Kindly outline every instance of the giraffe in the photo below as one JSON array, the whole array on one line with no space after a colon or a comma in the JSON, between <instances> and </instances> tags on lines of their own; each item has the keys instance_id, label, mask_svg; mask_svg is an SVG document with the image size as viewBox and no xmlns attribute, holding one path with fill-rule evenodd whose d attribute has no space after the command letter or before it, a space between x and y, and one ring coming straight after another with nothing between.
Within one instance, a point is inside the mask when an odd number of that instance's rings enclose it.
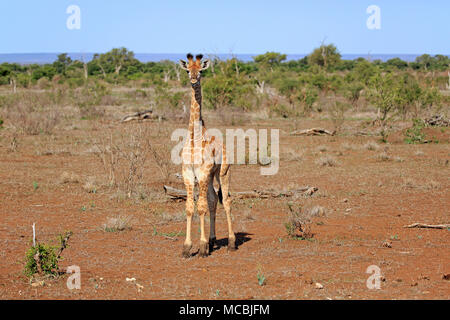
<instances>
[{"instance_id":1,"label":"giraffe","mask_svg":"<svg viewBox=\"0 0 450 320\"><path fill-rule=\"evenodd\" d=\"M187 54L188 61L180 60L180 65L183 70L187 71L191 86L191 98L190 117L188 131L188 136L183 147L181 156L183 160L182 169L182 174L187 193L186 210L187 223L186 228L186 237L181 255L185 258L191 257L190 252L192 247L191 232L192 219L195 205L194 198L195 179L198 183L199 195L197 202L197 209L200 220L200 248L199 253L200 257L206 257L213 248L216 240L215 229L217 202L219 201L223 204L226 214L228 226L228 251L236 250L235 235L232 228L231 215L231 200L229 194L230 172L230 166L227 162L225 146L222 142L207 133L201 114L202 99L201 84L201 72L207 69L210 65L210 61L206 59L202 61L203 55L197 55L195 61L192 54ZM208 210L210 215L210 225L209 242L205 235L205 216ZM217 195L213 186L215 177L219 185L219 190Z\"/></svg>"}]
</instances>

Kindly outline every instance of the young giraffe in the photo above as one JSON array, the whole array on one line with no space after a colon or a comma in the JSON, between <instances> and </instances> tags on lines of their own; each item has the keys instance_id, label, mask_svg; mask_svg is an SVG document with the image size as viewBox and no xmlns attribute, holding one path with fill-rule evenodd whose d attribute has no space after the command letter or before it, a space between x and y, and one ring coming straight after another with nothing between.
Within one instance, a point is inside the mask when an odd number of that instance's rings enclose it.
<instances>
[{"instance_id":1,"label":"young giraffe","mask_svg":"<svg viewBox=\"0 0 450 320\"><path fill-rule=\"evenodd\" d=\"M213 248L216 240L215 231L215 222L217 203L220 199L225 209L228 225L228 250L232 251L236 250L235 241L235 235L232 229L231 216L231 200L229 196L230 166L226 160L226 152L224 144L213 137L207 134L201 114L202 97L201 88L201 72L207 69L210 64L209 60L202 61L203 55L197 55L195 62L192 55L187 55L188 62L180 59L180 67L188 72L192 90L188 136L182 151L182 174L187 193L186 212L187 219L186 238L183 248L182 255L186 258L190 257L190 251L192 247L191 234L191 226L194 209L194 185L197 178L199 190L199 195L197 203L197 209L200 219L200 257L206 257ZM210 216L210 225L209 244L205 236L204 223L206 213L209 208ZM213 186L214 176L219 184L219 190L217 195Z\"/></svg>"}]
</instances>

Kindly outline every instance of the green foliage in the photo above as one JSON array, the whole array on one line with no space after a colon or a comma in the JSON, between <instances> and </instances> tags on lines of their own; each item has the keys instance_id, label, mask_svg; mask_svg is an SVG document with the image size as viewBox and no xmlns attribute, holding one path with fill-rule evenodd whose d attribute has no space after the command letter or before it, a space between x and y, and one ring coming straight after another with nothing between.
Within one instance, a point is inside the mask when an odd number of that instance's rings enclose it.
<instances>
[{"instance_id":1,"label":"green foliage","mask_svg":"<svg viewBox=\"0 0 450 320\"><path fill-rule=\"evenodd\" d=\"M327 68L331 68L336 66L341 60L341 56L337 49L335 45L331 44L327 45L322 45L318 48L314 49L314 50L308 57L308 63L311 65L318 65Z\"/></svg>"},{"instance_id":2,"label":"green foliage","mask_svg":"<svg viewBox=\"0 0 450 320\"><path fill-rule=\"evenodd\" d=\"M368 96L378 110L380 110L381 114L380 121L385 122L390 111L394 108L395 104L397 95L396 87L394 85L395 81L393 75L389 73L385 74L378 73L370 79L369 87L370 89Z\"/></svg>"},{"instance_id":3,"label":"green foliage","mask_svg":"<svg viewBox=\"0 0 450 320\"><path fill-rule=\"evenodd\" d=\"M245 110L251 109L252 105L252 100L255 99L255 90L250 80L243 76L235 77L236 76L231 77L221 74L220 74L215 77L207 78L202 85L203 97L206 103L204 107L216 110L228 106L238 107Z\"/></svg>"},{"instance_id":4,"label":"green foliage","mask_svg":"<svg viewBox=\"0 0 450 320\"><path fill-rule=\"evenodd\" d=\"M259 271L258 269L257 278L259 286L264 286L266 282L266 279L264 273L263 275L261 268Z\"/></svg>"},{"instance_id":5,"label":"green foliage","mask_svg":"<svg viewBox=\"0 0 450 320\"><path fill-rule=\"evenodd\" d=\"M286 54L282 54L275 52L267 52L267 53L260 55L257 56L253 58L255 62L263 68L270 68L271 71L273 71L273 68L278 65L282 62L286 60L287 57Z\"/></svg>"},{"instance_id":6,"label":"green foliage","mask_svg":"<svg viewBox=\"0 0 450 320\"><path fill-rule=\"evenodd\" d=\"M38 255L42 270L44 274L53 276L57 275L58 266L57 247L47 244L42 244L38 243L35 247L31 247L26 253L26 262L24 270L25 275L29 277L33 276L34 274L38 273L38 266L34 257Z\"/></svg>"},{"instance_id":7,"label":"green foliage","mask_svg":"<svg viewBox=\"0 0 450 320\"><path fill-rule=\"evenodd\" d=\"M36 243L36 246L33 246L27 250L24 270L24 274L28 277L31 277L35 274L42 271L43 275L57 276L59 273L59 269L58 264L61 259L59 255L67 246L67 241L72 234L72 231L67 231L63 234L59 234L57 239L59 243L59 246L54 246L49 244L43 243Z\"/></svg>"},{"instance_id":8,"label":"green foliage","mask_svg":"<svg viewBox=\"0 0 450 320\"><path fill-rule=\"evenodd\" d=\"M425 123L420 119L413 119L413 126L410 128L406 130L405 135L406 135L405 142L408 144L418 144L425 143L425 133L422 131L425 126Z\"/></svg>"}]
</instances>

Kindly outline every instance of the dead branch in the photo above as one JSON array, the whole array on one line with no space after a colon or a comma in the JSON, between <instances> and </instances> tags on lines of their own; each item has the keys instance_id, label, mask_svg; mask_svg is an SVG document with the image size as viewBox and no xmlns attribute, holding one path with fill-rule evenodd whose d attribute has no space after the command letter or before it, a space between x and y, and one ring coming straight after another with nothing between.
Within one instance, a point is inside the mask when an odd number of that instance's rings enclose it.
<instances>
[{"instance_id":1,"label":"dead branch","mask_svg":"<svg viewBox=\"0 0 450 320\"><path fill-rule=\"evenodd\" d=\"M67 243L69 239L73 233L71 232L67 232L64 238L61 239L61 245L57 255L57 259L60 259L60 257L64 249L67 248Z\"/></svg>"},{"instance_id":2,"label":"dead branch","mask_svg":"<svg viewBox=\"0 0 450 320\"><path fill-rule=\"evenodd\" d=\"M304 135L308 136L321 135L330 135L332 136L337 132L333 131L332 132L322 128L310 128L312 129L307 129L294 131L289 134L292 135L299 136Z\"/></svg>"},{"instance_id":3,"label":"dead branch","mask_svg":"<svg viewBox=\"0 0 450 320\"><path fill-rule=\"evenodd\" d=\"M153 110L147 110L145 111L139 112L131 115L125 116L121 121L122 123L136 120L146 120L150 119L150 120L159 118L158 116L153 114Z\"/></svg>"},{"instance_id":4,"label":"dead branch","mask_svg":"<svg viewBox=\"0 0 450 320\"><path fill-rule=\"evenodd\" d=\"M404 228L423 228L440 229L448 229L450 228L450 224L449 224L431 225L419 223L415 223L410 225L404 226Z\"/></svg>"},{"instance_id":5,"label":"dead branch","mask_svg":"<svg viewBox=\"0 0 450 320\"><path fill-rule=\"evenodd\" d=\"M258 190L237 192L233 193L232 197L236 199L242 199L257 198L264 199L273 198L292 197L296 195L303 195L310 196L315 193L319 189L316 187L312 187L306 186L293 190L287 191L265 190ZM169 186L164 186L164 190L167 196L174 200L186 200L187 194L185 190L176 189ZM198 196L197 192L194 195L195 200Z\"/></svg>"},{"instance_id":6,"label":"dead branch","mask_svg":"<svg viewBox=\"0 0 450 320\"><path fill-rule=\"evenodd\" d=\"M425 124L426 124L429 126L450 127L450 120L446 119L443 115L435 115L431 117L424 120Z\"/></svg>"}]
</instances>

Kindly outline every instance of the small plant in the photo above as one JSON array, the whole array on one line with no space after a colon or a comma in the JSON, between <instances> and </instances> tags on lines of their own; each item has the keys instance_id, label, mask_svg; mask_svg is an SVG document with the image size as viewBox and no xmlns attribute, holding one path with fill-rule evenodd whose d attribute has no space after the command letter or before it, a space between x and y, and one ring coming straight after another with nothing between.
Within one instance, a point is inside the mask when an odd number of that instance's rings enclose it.
<instances>
[{"instance_id":1,"label":"small plant","mask_svg":"<svg viewBox=\"0 0 450 320\"><path fill-rule=\"evenodd\" d=\"M259 267L257 275L258 284L261 286L264 286L266 284L266 280L265 276L262 271L261 268L262 267Z\"/></svg>"},{"instance_id":2,"label":"small plant","mask_svg":"<svg viewBox=\"0 0 450 320\"><path fill-rule=\"evenodd\" d=\"M34 275L38 273L39 274L57 277L60 274L58 264L61 259L61 254L63 250L67 247L68 240L73 233L69 231L62 235L61 233L58 237L59 243L60 241L60 246L54 246L49 244L43 243L36 243L36 245L31 247L26 253L26 261L24 270L24 274L28 277L32 277Z\"/></svg>"},{"instance_id":3,"label":"small plant","mask_svg":"<svg viewBox=\"0 0 450 320\"><path fill-rule=\"evenodd\" d=\"M320 158L316 161L316 164L323 167L324 166L333 167L337 165L337 161L332 157L328 156L324 156Z\"/></svg>"},{"instance_id":4,"label":"small plant","mask_svg":"<svg viewBox=\"0 0 450 320\"><path fill-rule=\"evenodd\" d=\"M367 142L364 146L363 145L364 149L366 149L371 151L375 151L379 149L381 147L378 144L372 141Z\"/></svg>"},{"instance_id":5,"label":"small plant","mask_svg":"<svg viewBox=\"0 0 450 320\"><path fill-rule=\"evenodd\" d=\"M33 184L33 190L36 191L39 187L38 183L34 181Z\"/></svg>"},{"instance_id":6,"label":"small plant","mask_svg":"<svg viewBox=\"0 0 450 320\"><path fill-rule=\"evenodd\" d=\"M420 119L413 119L413 125L411 128L407 129L405 135L406 135L405 142L405 143L410 144L419 144L426 143L425 137L425 133L421 132L425 126L424 122Z\"/></svg>"},{"instance_id":7,"label":"small plant","mask_svg":"<svg viewBox=\"0 0 450 320\"><path fill-rule=\"evenodd\" d=\"M119 216L112 218L108 218L107 222L103 225L103 227L104 231L109 232L117 232L126 230L131 229L130 223L131 221L131 217L129 216L125 216L119 215Z\"/></svg>"},{"instance_id":8,"label":"small plant","mask_svg":"<svg viewBox=\"0 0 450 320\"><path fill-rule=\"evenodd\" d=\"M310 239L314 236L311 231L311 216L315 214L315 210L309 210L306 212L299 206L294 207L295 205L289 201L288 205L289 211L289 219L285 224L285 228L287 233L290 238L302 240Z\"/></svg>"},{"instance_id":9,"label":"small plant","mask_svg":"<svg viewBox=\"0 0 450 320\"><path fill-rule=\"evenodd\" d=\"M379 153L376 157L377 160L380 161L390 161L391 159L391 158L388 153L384 151L384 152Z\"/></svg>"},{"instance_id":10,"label":"small plant","mask_svg":"<svg viewBox=\"0 0 450 320\"><path fill-rule=\"evenodd\" d=\"M32 247L27 251L26 256L26 263L24 272L27 277L31 277L35 274L39 272L40 268L44 274L49 275L57 275L56 271L58 268L58 259L56 253L56 246L52 246L47 244L36 244L36 246Z\"/></svg>"}]
</instances>

